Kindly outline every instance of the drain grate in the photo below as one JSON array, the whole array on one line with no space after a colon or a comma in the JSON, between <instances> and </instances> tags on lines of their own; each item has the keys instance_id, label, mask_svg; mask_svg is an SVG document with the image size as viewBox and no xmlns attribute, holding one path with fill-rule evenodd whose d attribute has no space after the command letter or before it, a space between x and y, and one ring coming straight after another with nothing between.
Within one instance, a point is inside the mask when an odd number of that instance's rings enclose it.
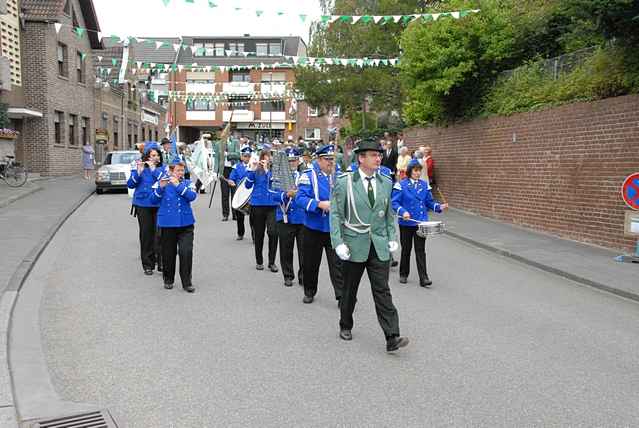
<instances>
[{"instance_id":1,"label":"drain grate","mask_svg":"<svg viewBox=\"0 0 639 428\"><path fill-rule=\"evenodd\" d=\"M59 417L51 419L33 421L28 427L31 428L117 428L117 425L110 414L106 409L102 411L99 411L73 415L71 416Z\"/></svg>"}]
</instances>

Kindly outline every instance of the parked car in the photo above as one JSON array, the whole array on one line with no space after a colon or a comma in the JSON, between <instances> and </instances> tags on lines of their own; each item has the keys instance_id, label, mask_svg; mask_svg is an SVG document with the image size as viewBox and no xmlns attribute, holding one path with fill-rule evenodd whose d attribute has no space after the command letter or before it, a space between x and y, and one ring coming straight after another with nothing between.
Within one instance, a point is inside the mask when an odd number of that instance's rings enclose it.
<instances>
[{"instance_id":1,"label":"parked car","mask_svg":"<svg viewBox=\"0 0 639 428\"><path fill-rule=\"evenodd\" d=\"M115 151L107 153L102 166L97 170L96 177L96 193L101 194L106 190L127 189L127 182L133 165L136 160L140 159L141 155L138 151Z\"/></svg>"}]
</instances>

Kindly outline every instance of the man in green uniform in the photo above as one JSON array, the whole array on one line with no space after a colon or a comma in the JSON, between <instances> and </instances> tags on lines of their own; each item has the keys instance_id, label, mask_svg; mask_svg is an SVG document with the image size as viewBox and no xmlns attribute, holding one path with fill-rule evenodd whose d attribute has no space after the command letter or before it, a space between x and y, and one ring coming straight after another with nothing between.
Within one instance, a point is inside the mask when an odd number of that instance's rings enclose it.
<instances>
[{"instance_id":1,"label":"man in green uniform","mask_svg":"<svg viewBox=\"0 0 639 428\"><path fill-rule=\"evenodd\" d=\"M393 304L388 281L390 268L391 252L397 250L399 245L396 240L395 220L391 205L392 180L378 172L381 162L382 150L376 140L363 140L355 150L359 166L358 171L342 174L338 179L332 195L330 216L331 242L338 256L344 261L343 268L344 287L341 302L340 337L344 340L352 340L353 315L359 284L365 268L369 275L378 320L386 338L388 352L393 352L408 344L408 339L399 335L399 323L397 310Z\"/></svg>"},{"instance_id":2,"label":"man in green uniform","mask_svg":"<svg viewBox=\"0 0 639 428\"><path fill-rule=\"evenodd\" d=\"M239 140L233 137L226 137L227 130L224 130L219 140L213 143L213 152L215 159L215 169L220 179L220 186L222 202L222 221L228 221L230 210L230 199L232 199L232 193L227 181L229 177L236 160L240 160L240 144ZM233 212L233 219L235 219L235 215Z\"/></svg>"}]
</instances>

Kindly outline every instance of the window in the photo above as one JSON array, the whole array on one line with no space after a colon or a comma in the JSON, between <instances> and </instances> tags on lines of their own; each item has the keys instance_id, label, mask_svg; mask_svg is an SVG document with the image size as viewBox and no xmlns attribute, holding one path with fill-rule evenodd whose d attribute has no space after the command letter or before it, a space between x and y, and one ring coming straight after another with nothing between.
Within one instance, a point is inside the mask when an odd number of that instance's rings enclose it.
<instances>
[{"instance_id":1,"label":"window","mask_svg":"<svg viewBox=\"0 0 639 428\"><path fill-rule=\"evenodd\" d=\"M212 43L205 43L204 46L204 55L207 56L214 56L215 54L215 45Z\"/></svg>"},{"instance_id":2,"label":"window","mask_svg":"<svg viewBox=\"0 0 639 428\"><path fill-rule=\"evenodd\" d=\"M85 67L84 61L82 57L83 55L82 53L78 51L77 54L77 61L76 65L77 75L77 82L80 83L84 83Z\"/></svg>"},{"instance_id":3,"label":"window","mask_svg":"<svg viewBox=\"0 0 639 428\"><path fill-rule=\"evenodd\" d=\"M90 127L89 125L90 121L90 119L86 117L83 117L81 123L81 142L83 145L89 142L89 138L88 131Z\"/></svg>"},{"instance_id":4,"label":"window","mask_svg":"<svg viewBox=\"0 0 639 428\"><path fill-rule=\"evenodd\" d=\"M64 113L59 111L54 111L54 141L56 145L63 145L62 136L62 127L63 123Z\"/></svg>"},{"instance_id":5,"label":"window","mask_svg":"<svg viewBox=\"0 0 639 428\"><path fill-rule=\"evenodd\" d=\"M66 77L68 76L67 57L67 46L61 43L58 43L57 50L58 71L58 75Z\"/></svg>"},{"instance_id":6,"label":"window","mask_svg":"<svg viewBox=\"0 0 639 428\"><path fill-rule=\"evenodd\" d=\"M281 112L285 111L285 108L284 101L278 101L280 100L276 101L262 102L262 112Z\"/></svg>"},{"instance_id":7,"label":"window","mask_svg":"<svg viewBox=\"0 0 639 428\"><path fill-rule=\"evenodd\" d=\"M146 128L144 127L142 127L142 141L147 141L146 138Z\"/></svg>"},{"instance_id":8,"label":"window","mask_svg":"<svg viewBox=\"0 0 639 428\"><path fill-rule=\"evenodd\" d=\"M319 112L317 107L313 107L309 106L308 109L308 117L317 117L319 116Z\"/></svg>"},{"instance_id":9,"label":"window","mask_svg":"<svg viewBox=\"0 0 639 428\"><path fill-rule=\"evenodd\" d=\"M320 128L305 128L305 140L320 140L321 138L321 132Z\"/></svg>"},{"instance_id":10,"label":"window","mask_svg":"<svg viewBox=\"0 0 639 428\"><path fill-rule=\"evenodd\" d=\"M105 112L103 112L101 118L101 128L106 130L108 127L108 114Z\"/></svg>"},{"instance_id":11,"label":"window","mask_svg":"<svg viewBox=\"0 0 639 428\"><path fill-rule=\"evenodd\" d=\"M218 56L224 56L225 54L225 44L223 43L215 43L215 55Z\"/></svg>"},{"instance_id":12,"label":"window","mask_svg":"<svg viewBox=\"0 0 639 428\"><path fill-rule=\"evenodd\" d=\"M244 52L244 43L230 43L229 46L229 50L232 51L232 55L237 56Z\"/></svg>"},{"instance_id":13,"label":"window","mask_svg":"<svg viewBox=\"0 0 639 428\"><path fill-rule=\"evenodd\" d=\"M115 115L113 118L113 146L117 148L119 144L119 120Z\"/></svg>"},{"instance_id":14,"label":"window","mask_svg":"<svg viewBox=\"0 0 639 428\"><path fill-rule=\"evenodd\" d=\"M159 141L159 135L157 129L155 131L155 141Z\"/></svg>"},{"instance_id":15,"label":"window","mask_svg":"<svg viewBox=\"0 0 639 428\"><path fill-rule=\"evenodd\" d=\"M263 72L262 74L261 81L264 82L286 82L286 73L280 72Z\"/></svg>"},{"instance_id":16,"label":"window","mask_svg":"<svg viewBox=\"0 0 639 428\"><path fill-rule=\"evenodd\" d=\"M186 104L187 111L215 111L215 105L214 101L210 101L205 99L196 99L192 100L188 100Z\"/></svg>"},{"instance_id":17,"label":"window","mask_svg":"<svg viewBox=\"0 0 639 428\"><path fill-rule=\"evenodd\" d=\"M77 115L70 114L69 117L69 122L68 126L69 134L68 144L71 145L75 145L77 144L76 137L76 133Z\"/></svg>"},{"instance_id":18,"label":"window","mask_svg":"<svg viewBox=\"0 0 639 428\"><path fill-rule=\"evenodd\" d=\"M250 82L251 80L250 76L250 72L246 71L231 71L230 74L230 81L233 82Z\"/></svg>"},{"instance_id":19,"label":"window","mask_svg":"<svg viewBox=\"0 0 639 428\"><path fill-rule=\"evenodd\" d=\"M129 122L127 128L127 140L128 146L126 147L131 148L132 146L132 126L131 122Z\"/></svg>"},{"instance_id":20,"label":"window","mask_svg":"<svg viewBox=\"0 0 639 428\"><path fill-rule=\"evenodd\" d=\"M229 109L232 110L249 110L249 100L246 98L231 98L228 100L229 104Z\"/></svg>"},{"instance_id":21,"label":"window","mask_svg":"<svg viewBox=\"0 0 639 428\"><path fill-rule=\"evenodd\" d=\"M259 56L268 56L268 44L266 43L257 43L256 46L256 55Z\"/></svg>"},{"instance_id":22,"label":"window","mask_svg":"<svg viewBox=\"0 0 639 428\"><path fill-rule=\"evenodd\" d=\"M331 116L337 118L341 116L341 107L339 106L336 106L332 107L330 112Z\"/></svg>"},{"instance_id":23,"label":"window","mask_svg":"<svg viewBox=\"0 0 639 428\"><path fill-rule=\"evenodd\" d=\"M281 43L270 43L269 46L269 53L272 55L281 55L282 53Z\"/></svg>"},{"instance_id":24,"label":"window","mask_svg":"<svg viewBox=\"0 0 639 428\"><path fill-rule=\"evenodd\" d=\"M195 50L194 49L193 55L196 57L200 57L205 55L205 51L204 44L202 43L194 43L193 46Z\"/></svg>"}]
</instances>

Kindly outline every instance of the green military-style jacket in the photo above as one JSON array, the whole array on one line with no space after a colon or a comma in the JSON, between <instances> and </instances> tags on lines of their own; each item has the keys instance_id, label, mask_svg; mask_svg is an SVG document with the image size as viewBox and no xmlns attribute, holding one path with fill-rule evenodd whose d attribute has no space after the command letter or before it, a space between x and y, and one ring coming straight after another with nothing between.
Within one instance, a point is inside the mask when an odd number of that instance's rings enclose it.
<instances>
[{"instance_id":1,"label":"green military-style jacket","mask_svg":"<svg viewBox=\"0 0 639 428\"><path fill-rule=\"evenodd\" d=\"M224 152L222 149L222 141L218 140L213 143L213 148L212 152L215 159L215 171L220 174L224 172ZM226 145L227 159L230 160L240 160L240 145L239 140L233 138L229 138Z\"/></svg>"},{"instance_id":2,"label":"green military-style jacket","mask_svg":"<svg viewBox=\"0 0 639 428\"><path fill-rule=\"evenodd\" d=\"M343 173L338 178L332 193L330 215L331 242L333 249L342 244L347 244L351 255L349 261L363 263L368 259L371 243L373 244L379 259L383 261L389 261L391 256L388 246L389 241L396 241L395 218L391 204L392 180L376 172L376 186L375 205L371 208L367 194L364 189L359 171Z\"/></svg>"}]
</instances>

